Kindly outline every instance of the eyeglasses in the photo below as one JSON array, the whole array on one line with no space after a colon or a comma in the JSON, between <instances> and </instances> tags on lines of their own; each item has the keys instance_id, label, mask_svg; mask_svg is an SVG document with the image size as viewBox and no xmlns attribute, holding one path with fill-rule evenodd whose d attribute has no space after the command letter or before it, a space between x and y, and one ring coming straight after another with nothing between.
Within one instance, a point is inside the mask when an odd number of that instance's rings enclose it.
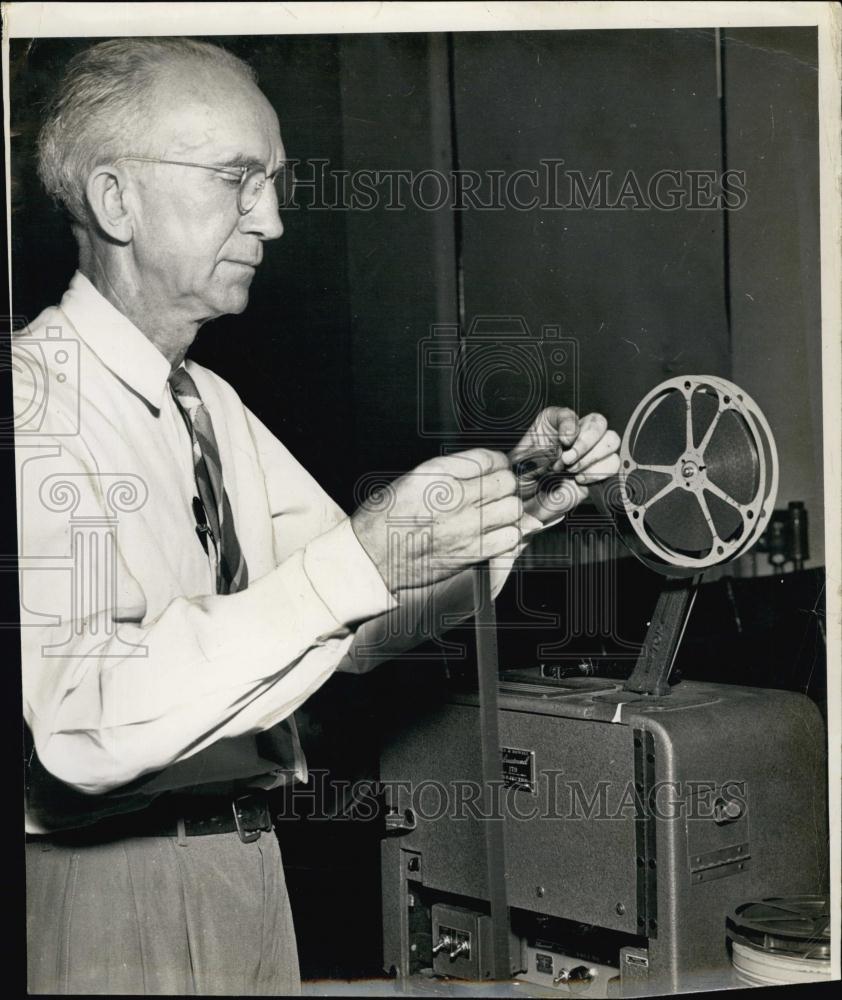
<instances>
[{"instance_id":1,"label":"eyeglasses","mask_svg":"<svg viewBox=\"0 0 842 1000\"><path fill-rule=\"evenodd\" d=\"M215 172L238 180L237 203L240 214L245 215L252 211L259 202L268 180L274 184L279 206L283 207L291 203L294 184L293 170L290 164L283 164L270 174L260 165L233 167L220 167L192 162L137 156L123 156L114 162L132 161L192 167Z\"/></svg>"}]
</instances>

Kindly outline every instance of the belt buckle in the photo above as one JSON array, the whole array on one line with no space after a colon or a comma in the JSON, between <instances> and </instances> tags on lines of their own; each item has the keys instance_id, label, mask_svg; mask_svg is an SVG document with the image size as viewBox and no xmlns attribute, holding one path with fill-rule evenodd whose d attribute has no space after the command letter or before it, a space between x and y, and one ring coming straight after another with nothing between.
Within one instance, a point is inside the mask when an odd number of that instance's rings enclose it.
<instances>
[{"instance_id":1,"label":"belt buckle","mask_svg":"<svg viewBox=\"0 0 842 1000\"><path fill-rule=\"evenodd\" d=\"M259 826L254 829L246 829L243 824L243 817L238 803L253 799L254 796L247 794L234 799L232 802L232 808L237 832L240 839L243 843L250 843L259 839L262 831L270 832L272 828L271 818L268 807L265 802L261 802L264 815L263 825Z\"/></svg>"}]
</instances>

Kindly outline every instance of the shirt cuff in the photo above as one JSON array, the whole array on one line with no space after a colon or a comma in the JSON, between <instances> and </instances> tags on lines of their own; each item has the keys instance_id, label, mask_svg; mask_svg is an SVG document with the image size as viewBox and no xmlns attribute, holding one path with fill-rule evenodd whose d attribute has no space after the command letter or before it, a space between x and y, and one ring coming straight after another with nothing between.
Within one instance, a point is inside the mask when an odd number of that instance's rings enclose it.
<instances>
[{"instance_id":1,"label":"shirt cuff","mask_svg":"<svg viewBox=\"0 0 842 1000\"><path fill-rule=\"evenodd\" d=\"M387 587L375 565L357 538L349 518L345 518L334 527L311 541L304 549L304 569L314 589L339 624L347 625L380 615L399 605Z\"/></svg>"}]
</instances>

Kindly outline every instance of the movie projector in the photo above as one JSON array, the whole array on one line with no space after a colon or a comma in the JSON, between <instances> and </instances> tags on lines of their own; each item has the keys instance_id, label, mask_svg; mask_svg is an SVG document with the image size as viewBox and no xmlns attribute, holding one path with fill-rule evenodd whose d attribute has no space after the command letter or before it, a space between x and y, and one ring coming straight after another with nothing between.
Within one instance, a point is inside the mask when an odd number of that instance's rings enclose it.
<instances>
[{"instance_id":1,"label":"movie projector","mask_svg":"<svg viewBox=\"0 0 842 1000\"><path fill-rule=\"evenodd\" d=\"M506 980L518 995L636 996L732 985L725 920L746 901L827 891L826 748L821 716L808 697L783 691L688 681L670 685L670 674L702 571L739 557L756 542L774 508L779 470L773 436L761 410L740 388L721 378L681 376L659 384L637 406L622 438L620 476L604 488L601 502L638 558L667 578L635 666L627 682L597 677L556 678L509 670L501 682L487 567L476 569L478 690L450 691L443 704L396 727L385 745L380 767L388 798L387 833L382 845L383 963L406 992L464 994L469 981ZM419 812L413 793L421 786L451 795L449 808Z\"/></svg>"}]
</instances>

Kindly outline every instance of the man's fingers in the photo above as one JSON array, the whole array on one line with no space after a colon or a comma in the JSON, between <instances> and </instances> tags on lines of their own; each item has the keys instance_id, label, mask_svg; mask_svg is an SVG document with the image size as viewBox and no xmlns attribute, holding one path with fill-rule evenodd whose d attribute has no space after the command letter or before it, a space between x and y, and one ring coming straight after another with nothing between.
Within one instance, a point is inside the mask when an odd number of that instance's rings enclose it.
<instances>
[{"instance_id":1,"label":"man's fingers","mask_svg":"<svg viewBox=\"0 0 842 1000\"><path fill-rule=\"evenodd\" d=\"M579 419L576 413L569 408L555 407L549 407L544 412L549 414L549 418L556 430L561 444L568 447L573 444L579 432Z\"/></svg>"},{"instance_id":2,"label":"man's fingers","mask_svg":"<svg viewBox=\"0 0 842 1000\"><path fill-rule=\"evenodd\" d=\"M507 496L513 495L517 490L517 479L509 467L479 477L455 481L455 477L449 480L457 486L463 499L462 507L481 507Z\"/></svg>"},{"instance_id":3,"label":"man's fingers","mask_svg":"<svg viewBox=\"0 0 842 1000\"><path fill-rule=\"evenodd\" d=\"M572 444L578 434L579 420L574 410L565 407L551 406L542 410L535 424L534 433L540 438L546 436L548 444L555 444L559 439L564 444L568 445Z\"/></svg>"},{"instance_id":4,"label":"man's fingers","mask_svg":"<svg viewBox=\"0 0 842 1000\"><path fill-rule=\"evenodd\" d=\"M596 443L579 461L568 467L568 471L572 473L584 472L603 459L617 452L620 445L619 435L614 430L607 430L604 434Z\"/></svg>"},{"instance_id":5,"label":"man's fingers","mask_svg":"<svg viewBox=\"0 0 842 1000\"><path fill-rule=\"evenodd\" d=\"M577 479L565 478L552 484L546 489L539 491L536 495L525 502L524 508L527 513L533 514L543 522L574 509L588 494L586 486L579 484Z\"/></svg>"},{"instance_id":6,"label":"man's fingers","mask_svg":"<svg viewBox=\"0 0 842 1000\"><path fill-rule=\"evenodd\" d=\"M510 495L482 506L479 516L481 520L482 530L485 533L505 525L517 524L520 520L523 512L522 503L519 497Z\"/></svg>"},{"instance_id":7,"label":"man's fingers","mask_svg":"<svg viewBox=\"0 0 842 1000\"><path fill-rule=\"evenodd\" d=\"M478 562L497 557L516 548L522 541L522 533L520 525L507 525L481 535L481 553L476 561Z\"/></svg>"},{"instance_id":8,"label":"man's fingers","mask_svg":"<svg viewBox=\"0 0 842 1000\"><path fill-rule=\"evenodd\" d=\"M527 433L519 443L509 454L509 460L513 465L530 461L534 464L547 463L556 459L560 447L570 447L578 433L579 423L577 415L573 410L564 407L550 406L541 411Z\"/></svg>"},{"instance_id":9,"label":"man's fingers","mask_svg":"<svg viewBox=\"0 0 842 1000\"><path fill-rule=\"evenodd\" d=\"M492 473L470 484L470 493L476 492L475 503L480 506L484 506L505 497L512 496L517 490L517 479L511 469L507 468Z\"/></svg>"},{"instance_id":10,"label":"man's fingers","mask_svg":"<svg viewBox=\"0 0 842 1000\"><path fill-rule=\"evenodd\" d=\"M577 462L593 448L606 432L607 428L606 418L602 414L590 413L579 421L579 432L571 447L563 453L561 457L564 464L568 467Z\"/></svg>"},{"instance_id":11,"label":"man's fingers","mask_svg":"<svg viewBox=\"0 0 842 1000\"><path fill-rule=\"evenodd\" d=\"M520 547L528 541L535 534L543 529L543 522L537 517L528 513L524 513L519 524L520 531L518 544L490 558L495 559L517 558Z\"/></svg>"},{"instance_id":12,"label":"man's fingers","mask_svg":"<svg viewBox=\"0 0 842 1000\"><path fill-rule=\"evenodd\" d=\"M597 462L584 471L575 475L575 482L584 485L597 482L619 473L620 463L619 456L615 453Z\"/></svg>"},{"instance_id":13,"label":"man's fingers","mask_svg":"<svg viewBox=\"0 0 842 1000\"><path fill-rule=\"evenodd\" d=\"M441 472L459 479L473 479L484 476L499 470L507 470L509 466L508 457L502 452L481 448L474 448L466 451L443 456L439 456L424 463L420 468L425 472Z\"/></svg>"}]
</instances>

